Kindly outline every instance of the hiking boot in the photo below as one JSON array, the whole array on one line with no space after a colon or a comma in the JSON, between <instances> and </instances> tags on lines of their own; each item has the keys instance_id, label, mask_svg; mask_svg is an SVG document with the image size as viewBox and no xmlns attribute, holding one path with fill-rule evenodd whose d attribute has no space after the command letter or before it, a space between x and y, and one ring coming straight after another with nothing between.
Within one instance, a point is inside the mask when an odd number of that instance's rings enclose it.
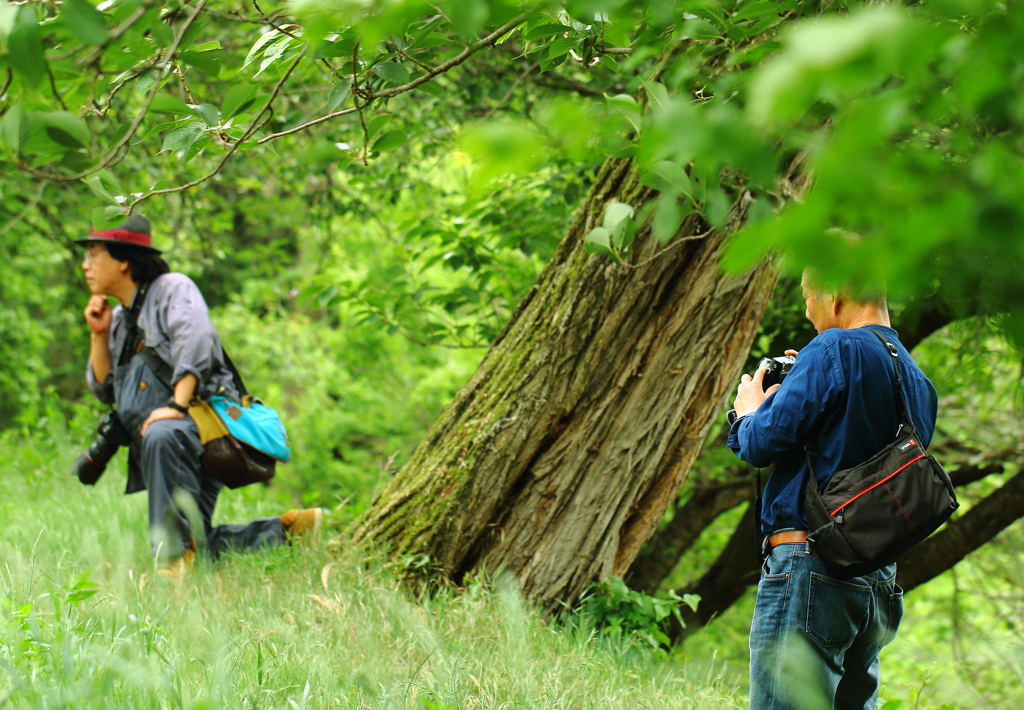
<instances>
[{"instance_id":1,"label":"hiking boot","mask_svg":"<svg viewBox=\"0 0 1024 710\"><path fill-rule=\"evenodd\" d=\"M190 572L194 570L195 564L195 554L194 550L186 550L181 557L162 560L157 563L157 567L156 574L161 577L174 580L181 580Z\"/></svg>"},{"instance_id":2,"label":"hiking boot","mask_svg":"<svg viewBox=\"0 0 1024 710\"><path fill-rule=\"evenodd\" d=\"M285 537L290 542L295 542L299 540L311 540L320 536L325 513L330 513L328 509L321 508L300 509L291 509L281 516L281 520Z\"/></svg>"}]
</instances>

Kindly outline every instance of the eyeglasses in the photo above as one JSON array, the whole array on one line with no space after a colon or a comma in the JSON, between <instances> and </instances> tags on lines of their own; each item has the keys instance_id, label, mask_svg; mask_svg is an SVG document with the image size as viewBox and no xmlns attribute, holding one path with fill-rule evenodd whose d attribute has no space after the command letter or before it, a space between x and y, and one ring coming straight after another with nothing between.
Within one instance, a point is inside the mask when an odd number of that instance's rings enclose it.
<instances>
[{"instance_id":1,"label":"eyeglasses","mask_svg":"<svg viewBox=\"0 0 1024 710\"><path fill-rule=\"evenodd\" d=\"M87 264L92 265L94 262L96 255L106 251L106 249L100 245L94 245L92 246L86 247L86 252L84 260Z\"/></svg>"}]
</instances>

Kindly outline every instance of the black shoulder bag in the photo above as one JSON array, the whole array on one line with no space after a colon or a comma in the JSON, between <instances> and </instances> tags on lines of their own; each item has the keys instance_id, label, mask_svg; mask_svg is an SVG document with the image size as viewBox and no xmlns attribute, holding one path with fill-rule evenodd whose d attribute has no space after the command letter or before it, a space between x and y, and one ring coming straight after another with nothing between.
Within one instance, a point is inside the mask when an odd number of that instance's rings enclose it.
<instances>
[{"instance_id":1,"label":"black shoulder bag","mask_svg":"<svg viewBox=\"0 0 1024 710\"><path fill-rule=\"evenodd\" d=\"M959 506L951 481L942 467L922 446L909 414L903 394L896 347L875 330L869 329L883 342L892 358L896 373L896 399L903 417L896 440L866 462L856 467L835 472L823 492L819 493L808 450L810 474L805 493L805 510L811 531L808 543L836 578L844 579L869 573L896 561L943 524Z\"/></svg>"}]
</instances>

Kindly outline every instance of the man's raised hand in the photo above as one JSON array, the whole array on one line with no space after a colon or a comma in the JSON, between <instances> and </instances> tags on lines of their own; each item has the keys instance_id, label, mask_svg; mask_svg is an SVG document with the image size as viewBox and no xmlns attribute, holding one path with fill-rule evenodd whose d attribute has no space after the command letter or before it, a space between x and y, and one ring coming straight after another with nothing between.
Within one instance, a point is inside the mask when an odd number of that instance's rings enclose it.
<instances>
[{"instance_id":1,"label":"man's raised hand","mask_svg":"<svg viewBox=\"0 0 1024 710\"><path fill-rule=\"evenodd\" d=\"M90 300L84 312L85 318L93 333L97 335L103 335L109 332L112 322L112 311L106 296L102 295L93 295Z\"/></svg>"}]
</instances>

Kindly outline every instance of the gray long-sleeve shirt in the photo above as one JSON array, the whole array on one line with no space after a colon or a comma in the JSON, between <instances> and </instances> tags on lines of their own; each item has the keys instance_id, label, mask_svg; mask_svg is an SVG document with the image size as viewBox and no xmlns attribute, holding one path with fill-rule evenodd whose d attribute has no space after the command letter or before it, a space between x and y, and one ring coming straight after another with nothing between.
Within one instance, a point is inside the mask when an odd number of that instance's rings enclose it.
<instances>
[{"instance_id":1,"label":"gray long-sleeve shirt","mask_svg":"<svg viewBox=\"0 0 1024 710\"><path fill-rule=\"evenodd\" d=\"M104 403L117 405L121 421L134 438L129 449L127 494L146 489L146 479L142 470L142 445L141 428L151 412L165 404L176 383L187 374L194 374L200 382L196 393L205 397L215 393L221 393L237 401L237 393L231 373L224 365L224 356L217 332L210 319L207 306L196 284L182 273L168 273L154 279L149 288L139 314L138 325L145 342L172 370L171 381L162 385L145 363L132 359L123 368L117 365L127 337L127 310L121 306L115 307L108 341L112 368L103 382L97 382L90 363L87 367L87 380L94 394Z\"/></svg>"},{"instance_id":2,"label":"gray long-sleeve shirt","mask_svg":"<svg viewBox=\"0 0 1024 710\"><path fill-rule=\"evenodd\" d=\"M234 397L236 392L232 376L224 364L224 356L217 332L210 319L206 303L196 284L184 274L169 273L156 278L150 286L139 315L138 324L144 335L146 346L154 349L156 354L173 369L171 381L172 386L187 374L194 374L200 382L197 394L212 394L224 387L228 395ZM97 381L90 363L87 367L87 378L90 388L98 399L107 404L115 403L114 374L126 336L126 309L118 305L114 310L109 342L112 370L102 383Z\"/></svg>"}]
</instances>

